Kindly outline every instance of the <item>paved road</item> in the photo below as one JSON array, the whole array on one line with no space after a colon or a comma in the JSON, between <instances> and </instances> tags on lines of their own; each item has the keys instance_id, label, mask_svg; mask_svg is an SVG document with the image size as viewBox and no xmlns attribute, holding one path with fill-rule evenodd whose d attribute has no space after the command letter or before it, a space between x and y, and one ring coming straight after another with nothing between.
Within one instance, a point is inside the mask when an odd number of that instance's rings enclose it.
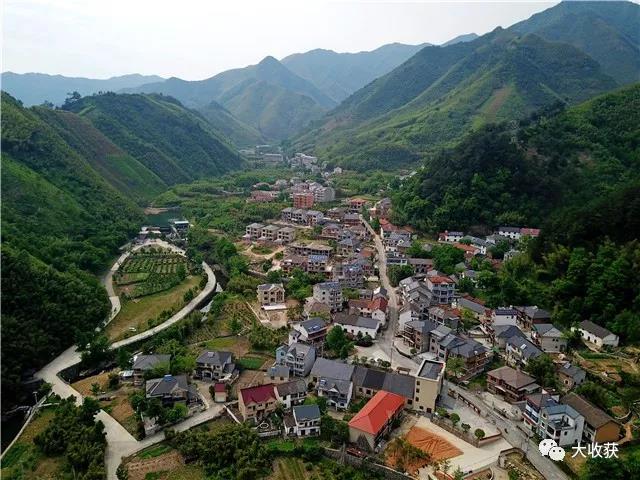
<instances>
[{"instance_id":1,"label":"paved road","mask_svg":"<svg viewBox=\"0 0 640 480\"><path fill-rule=\"evenodd\" d=\"M104 423L107 441L105 460L108 479L116 479L116 470L121 461L122 457L131 455L139 450L162 440L165 436L162 432L140 441L136 440L127 430L112 417L102 410L95 417ZM77 404L82 403L82 396L59 376L59 372L80 362L81 356L74 345L66 350L39 371L36 376L51 384L53 392L64 398L75 395ZM190 302L186 306L163 323L151 329L113 344L109 348L114 349L148 338L165 329L186 317L207 296L215 291L217 284L215 274L204 261L202 265L207 274L208 280L204 289ZM214 405L209 408L193 416L175 427L181 431L209 420L219 415L223 407L218 405ZM151 244L164 244L173 250L179 253L183 251L165 242L155 241L134 247L135 250ZM120 260L126 258L125 254L118 259L105 279L110 278L122 262Z\"/></svg>"},{"instance_id":2,"label":"paved road","mask_svg":"<svg viewBox=\"0 0 640 480\"><path fill-rule=\"evenodd\" d=\"M486 417L494 422L496 426L501 432L504 438L513 446L521 449L526 452L526 456L540 473L544 476L546 480L567 480L568 478L564 472L550 459L541 455L536 444L519 427L520 422L515 422L505 418L492 410L489 406L485 404L482 398L467 390L459 387L445 380L443 383L442 395L445 396L450 389L470 400L484 412Z\"/></svg>"}]
</instances>

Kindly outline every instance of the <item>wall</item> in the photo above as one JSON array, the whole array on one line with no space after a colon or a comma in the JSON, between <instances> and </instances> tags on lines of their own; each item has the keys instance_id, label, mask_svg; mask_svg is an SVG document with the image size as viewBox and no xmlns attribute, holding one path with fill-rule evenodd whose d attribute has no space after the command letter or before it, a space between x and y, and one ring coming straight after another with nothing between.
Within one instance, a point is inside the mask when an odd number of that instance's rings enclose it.
<instances>
[{"instance_id":1,"label":"wall","mask_svg":"<svg viewBox=\"0 0 640 480\"><path fill-rule=\"evenodd\" d=\"M393 480L411 480L413 478L383 465L378 464L366 459L355 456L343 451L326 448L324 450L324 455L346 465L358 467L365 465L366 467L383 474L386 479Z\"/></svg>"}]
</instances>

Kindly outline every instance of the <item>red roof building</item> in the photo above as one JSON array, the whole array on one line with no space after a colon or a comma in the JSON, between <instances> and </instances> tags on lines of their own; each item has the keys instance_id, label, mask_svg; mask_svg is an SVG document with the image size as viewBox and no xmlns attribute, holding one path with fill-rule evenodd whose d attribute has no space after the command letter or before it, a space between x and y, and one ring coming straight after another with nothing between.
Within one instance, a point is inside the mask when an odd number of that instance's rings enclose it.
<instances>
[{"instance_id":1,"label":"red roof building","mask_svg":"<svg viewBox=\"0 0 640 480\"><path fill-rule=\"evenodd\" d=\"M275 389L273 383L264 385L249 387L241 389L240 390L238 407L244 419L259 419L275 411L277 400Z\"/></svg>"},{"instance_id":2,"label":"red roof building","mask_svg":"<svg viewBox=\"0 0 640 480\"><path fill-rule=\"evenodd\" d=\"M540 233L540 229L523 227L524 228L521 228L520 234L523 236L538 237Z\"/></svg>"},{"instance_id":3,"label":"red roof building","mask_svg":"<svg viewBox=\"0 0 640 480\"><path fill-rule=\"evenodd\" d=\"M374 449L384 435L389 432L395 419L399 418L405 405L405 398L399 395L387 391L381 390L372 397L367 404L348 422L350 441L357 444L362 448Z\"/></svg>"}]
</instances>

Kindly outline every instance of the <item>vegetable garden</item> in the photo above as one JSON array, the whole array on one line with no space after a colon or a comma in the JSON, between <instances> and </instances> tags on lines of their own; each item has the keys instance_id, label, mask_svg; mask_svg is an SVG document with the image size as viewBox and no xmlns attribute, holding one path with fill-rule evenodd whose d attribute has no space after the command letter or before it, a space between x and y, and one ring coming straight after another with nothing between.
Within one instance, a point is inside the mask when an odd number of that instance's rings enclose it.
<instances>
[{"instance_id":1,"label":"vegetable garden","mask_svg":"<svg viewBox=\"0 0 640 480\"><path fill-rule=\"evenodd\" d=\"M165 251L145 250L131 255L122 266L114 278L116 285L121 288L121 293L128 298L138 298L167 290L179 284L186 278L189 268L186 257Z\"/></svg>"}]
</instances>

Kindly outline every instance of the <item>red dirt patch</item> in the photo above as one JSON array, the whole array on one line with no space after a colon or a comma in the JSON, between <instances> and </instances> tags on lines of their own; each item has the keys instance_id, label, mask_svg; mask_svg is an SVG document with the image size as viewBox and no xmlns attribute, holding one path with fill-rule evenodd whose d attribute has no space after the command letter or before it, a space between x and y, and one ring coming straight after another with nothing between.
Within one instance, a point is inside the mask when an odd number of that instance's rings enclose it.
<instances>
[{"instance_id":1,"label":"red dirt patch","mask_svg":"<svg viewBox=\"0 0 640 480\"><path fill-rule=\"evenodd\" d=\"M430 455L432 461L436 461L455 457L461 455L463 452L445 439L429 431L413 426L405 437L407 441Z\"/></svg>"}]
</instances>

